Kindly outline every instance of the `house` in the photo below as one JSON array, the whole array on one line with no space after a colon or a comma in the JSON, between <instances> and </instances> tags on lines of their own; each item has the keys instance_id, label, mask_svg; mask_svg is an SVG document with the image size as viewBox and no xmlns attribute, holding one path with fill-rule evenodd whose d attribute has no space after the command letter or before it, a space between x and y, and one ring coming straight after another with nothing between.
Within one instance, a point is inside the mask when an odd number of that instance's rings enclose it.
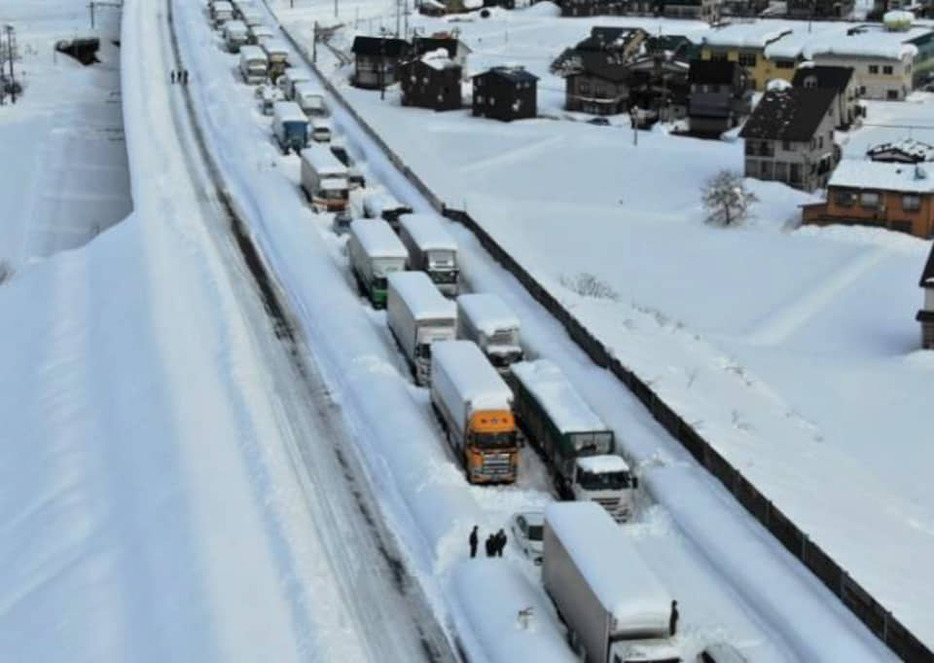
<instances>
[{"instance_id":1,"label":"house","mask_svg":"<svg viewBox=\"0 0 934 663\"><path fill-rule=\"evenodd\" d=\"M609 115L627 112L630 102L630 69L620 57L606 52L584 52L578 54L578 68L565 75L566 110L601 115Z\"/></svg>"},{"instance_id":2,"label":"house","mask_svg":"<svg viewBox=\"0 0 934 663\"><path fill-rule=\"evenodd\" d=\"M550 65L551 72L560 75L564 75L580 68L580 53L600 53L609 54L616 60L623 62L633 59L644 52L650 39L645 31L640 28L610 27L602 27L598 26L591 29L591 34L575 46L564 50Z\"/></svg>"},{"instance_id":3,"label":"house","mask_svg":"<svg viewBox=\"0 0 934 663\"><path fill-rule=\"evenodd\" d=\"M838 129L847 129L860 114L861 110L857 103L858 93L852 68L848 67L822 66L806 66L802 64L796 71L792 81L793 87L812 88L826 88L835 90L837 95L835 103Z\"/></svg>"},{"instance_id":4,"label":"house","mask_svg":"<svg viewBox=\"0 0 934 663\"><path fill-rule=\"evenodd\" d=\"M448 57L453 63L462 68L466 67L467 56L471 53L471 50L466 44L454 37L442 37L438 36L426 37L413 36L412 48L414 56L418 57L430 52L436 51L441 48L447 51Z\"/></svg>"},{"instance_id":5,"label":"house","mask_svg":"<svg viewBox=\"0 0 934 663\"><path fill-rule=\"evenodd\" d=\"M362 88L375 89L392 85L397 81L396 69L399 61L409 53L411 46L406 40L390 37L356 36L351 49L355 57L355 72L352 80L354 85Z\"/></svg>"},{"instance_id":6,"label":"house","mask_svg":"<svg viewBox=\"0 0 934 663\"><path fill-rule=\"evenodd\" d=\"M630 73L629 86L629 105L648 112L646 119L668 121L683 119L687 113L689 62L681 59L669 53L652 53L637 58L627 65Z\"/></svg>"},{"instance_id":7,"label":"house","mask_svg":"<svg viewBox=\"0 0 934 663\"><path fill-rule=\"evenodd\" d=\"M563 17L587 17L603 15L623 15L627 13L627 0L559 0L558 3Z\"/></svg>"},{"instance_id":8,"label":"house","mask_svg":"<svg viewBox=\"0 0 934 663\"><path fill-rule=\"evenodd\" d=\"M810 19L814 18L825 19L833 18L844 19L850 16L855 8L855 0L787 0L787 17L794 19Z\"/></svg>"},{"instance_id":9,"label":"house","mask_svg":"<svg viewBox=\"0 0 934 663\"><path fill-rule=\"evenodd\" d=\"M660 0L661 6L661 14L667 18L677 18L701 20L710 23L714 23L718 21L720 17L720 0Z\"/></svg>"},{"instance_id":10,"label":"house","mask_svg":"<svg viewBox=\"0 0 934 663\"><path fill-rule=\"evenodd\" d=\"M764 11L769 8L769 4L768 0L723 0L720 7L720 14L724 17L749 17L758 16Z\"/></svg>"},{"instance_id":11,"label":"house","mask_svg":"<svg viewBox=\"0 0 934 663\"><path fill-rule=\"evenodd\" d=\"M809 224L849 224L875 226L903 232L926 239L934 236L934 169L925 165L875 162L856 159L848 159L841 162L828 183L828 196L826 202L803 206L803 222Z\"/></svg>"},{"instance_id":12,"label":"house","mask_svg":"<svg viewBox=\"0 0 934 663\"><path fill-rule=\"evenodd\" d=\"M736 126L750 114L752 92L748 84L748 75L745 70L738 62L704 60L695 60L690 63L689 84L690 88L687 114L690 133L702 135L718 135Z\"/></svg>"},{"instance_id":13,"label":"house","mask_svg":"<svg viewBox=\"0 0 934 663\"><path fill-rule=\"evenodd\" d=\"M926 349L934 349L934 249L933 247L921 276L919 285L925 291L923 308L919 310L916 316L916 320L921 324L922 330L922 347Z\"/></svg>"},{"instance_id":14,"label":"house","mask_svg":"<svg viewBox=\"0 0 934 663\"><path fill-rule=\"evenodd\" d=\"M699 58L700 50L699 46L685 36L668 34L669 35L655 35L646 37L644 41L644 50L650 54L663 54L678 58L682 60L690 62L691 60Z\"/></svg>"},{"instance_id":15,"label":"house","mask_svg":"<svg viewBox=\"0 0 934 663\"><path fill-rule=\"evenodd\" d=\"M438 111L461 109L461 89L462 67L449 57L449 52L442 47L400 63L398 67L399 80L402 92L401 105L428 108Z\"/></svg>"},{"instance_id":16,"label":"house","mask_svg":"<svg viewBox=\"0 0 934 663\"><path fill-rule=\"evenodd\" d=\"M934 161L934 146L912 139L908 138L897 141L883 143L870 148L867 152L867 156L871 161L896 163L918 163Z\"/></svg>"},{"instance_id":17,"label":"house","mask_svg":"<svg viewBox=\"0 0 934 663\"><path fill-rule=\"evenodd\" d=\"M537 117L537 77L520 67L495 67L473 77L472 114L506 121Z\"/></svg>"},{"instance_id":18,"label":"house","mask_svg":"<svg viewBox=\"0 0 934 663\"><path fill-rule=\"evenodd\" d=\"M838 161L840 151L833 141L833 130L836 123L834 107L835 90L822 88L790 88L767 91L744 126L740 135L745 141L745 176L783 182L795 188L811 191L824 186Z\"/></svg>"},{"instance_id":19,"label":"house","mask_svg":"<svg viewBox=\"0 0 934 663\"><path fill-rule=\"evenodd\" d=\"M703 37L701 48L701 60L737 61L746 70L754 90L764 90L769 81L778 78L791 81L796 64L795 60L786 58L771 60L765 56L766 49L791 34L792 30L769 21L753 23L736 23L713 30Z\"/></svg>"}]
</instances>

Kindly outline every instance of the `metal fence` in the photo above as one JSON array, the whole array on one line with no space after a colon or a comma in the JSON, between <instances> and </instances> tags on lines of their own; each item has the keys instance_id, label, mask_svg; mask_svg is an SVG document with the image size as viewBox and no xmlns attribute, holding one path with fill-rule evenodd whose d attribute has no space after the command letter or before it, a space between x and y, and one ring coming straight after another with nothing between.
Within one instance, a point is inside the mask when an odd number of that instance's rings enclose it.
<instances>
[{"instance_id":1,"label":"metal fence","mask_svg":"<svg viewBox=\"0 0 934 663\"><path fill-rule=\"evenodd\" d=\"M389 160L426 199L444 216L463 225L472 232L486 251L522 284L532 297L559 321L572 339L595 364L612 372L643 404L657 421L711 474L716 477L746 510L757 520L795 557L807 568L874 634L898 657L910 663L934 663L934 653L916 637L786 516L779 509L656 394L642 379L624 365L481 226L467 212L447 207L365 121L311 61L305 48L283 29L287 39L303 55L331 94L380 148Z\"/></svg>"}]
</instances>

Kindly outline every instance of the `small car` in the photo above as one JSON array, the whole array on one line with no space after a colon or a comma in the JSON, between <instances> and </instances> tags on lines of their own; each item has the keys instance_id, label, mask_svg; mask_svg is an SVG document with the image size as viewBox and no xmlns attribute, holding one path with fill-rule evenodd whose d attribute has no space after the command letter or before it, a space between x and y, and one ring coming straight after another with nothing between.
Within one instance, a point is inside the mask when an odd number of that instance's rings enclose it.
<instances>
[{"instance_id":1,"label":"small car","mask_svg":"<svg viewBox=\"0 0 934 663\"><path fill-rule=\"evenodd\" d=\"M511 520L510 528L512 532L513 539L524 555L530 559L537 565L542 565L543 558L544 513L539 511L528 511L514 514Z\"/></svg>"}]
</instances>

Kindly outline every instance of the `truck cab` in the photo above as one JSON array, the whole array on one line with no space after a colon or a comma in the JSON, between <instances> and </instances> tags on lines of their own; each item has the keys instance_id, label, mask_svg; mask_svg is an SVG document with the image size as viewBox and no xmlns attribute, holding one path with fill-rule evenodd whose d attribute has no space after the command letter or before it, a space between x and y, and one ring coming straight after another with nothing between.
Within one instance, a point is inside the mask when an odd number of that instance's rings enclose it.
<instances>
[{"instance_id":1,"label":"truck cab","mask_svg":"<svg viewBox=\"0 0 934 663\"><path fill-rule=\"evenodd\" d=\"M595 502L603 506L617 522L626 522L632 518L635 505L635 493L638 486L638 479L633 476L627 463L620 456L606 454L604 455L582 456L575 459L574 477L570 490L575 500L586 500Z\"/></svg>"}]
</instances>

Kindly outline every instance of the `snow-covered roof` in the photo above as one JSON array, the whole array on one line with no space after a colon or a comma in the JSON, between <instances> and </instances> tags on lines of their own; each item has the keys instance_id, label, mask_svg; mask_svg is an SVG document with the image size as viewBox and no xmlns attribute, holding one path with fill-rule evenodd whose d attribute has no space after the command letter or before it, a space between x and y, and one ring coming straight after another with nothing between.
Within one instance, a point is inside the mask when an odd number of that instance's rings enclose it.
<instances>
[{"instance_id":1,"label":"snow-covered roof","mask_svg":"<svg viewBox=\"0 0 934 663\"><path fill-rule=\"evenodd\" d=\"M306 161L311 168L322 177L333 176L339 176L346 177L347 173L347 167L331 153L331 151L323 147L314 146L303 149L300 154L302 161Z\"/></svg>"},{"instance_id":2,"label":"snow-covered roof","mask_svg":"<svg viewBox=\"0 0 934 663\"><path fill-rule=\"evenodd\" d=\"M282 75L287 77L288 80L292 82L303 81L312 81L312 74L307 70L301 67L288 66L284 69Z\"/></svg>"},{"instance_id":3,"label":"snow-covered roof","mask_svg":"<svg viewBox=\"0 0 934 663\"><path fill-rule=\"evenodd\" d=\"M878 25L829 23L816 26L812 31L796 31L767 46L764 52L767 58L801 59L810 60L816 55L834 55L839 57L901 59L907 55L913 55L918 51L915 45L906 42L929 33L931 28L919 27L904 31L892 31L884 29Z\"/></svg>"},{"instance_id":4,"label":"snow-covered roof","mask_svg":"<svg viewBox=\"0 0 934 663\"><path fill-rule=\"evenodd\" d=\"M289 49L285 42L278 38L271 38L263 41L262 47L264 51L270 54L282 55L283 54L288 55Z\"/></svg>"},{"instance_id":5,"label":"snow-covered roof","mask_svg":"<svg viewBox=\"0 0 934 663\"><path fill-rule=\"evenodd\" d=\"M876 190L918 193L934 193L934 169L922 164L908 164L877 162L854 159L842 160L832 175L828 186L847 187Z\"/></svg>"},{"instance_id":6,"label":"snow-covered roof","mask_svg":"<svg viewBox=\"0 0 934 663\"><path fill-rule=\"evenodd\" d=\"M768 21L751 23L740 23L732 24L722 28L712 30L703 36L703 44L720 47L752 48L750 49L763 48L777 40L785 38L792 33L792 29L784 25L777 25Z\"/></svg>"},{"instance_id":7,"label":"snow-covered roof","mask_svg":"<svg viewBox=\"0 0 934 663\"><path fill-rule=\"evenodd\" d=\"M364 198L364 206L368 214L376 217L381 216L385 210L411 209L403 203L402 203L391 194L384 190L369 191Z\"/></svg>"},{"instance_id":8,"label":"snow-covered roof","mask_svg":"<svg viewBox=\"0 0 934 663\"><path fill-rule=\"evenodd\" d=\"M622 457L611 454L601 454L603 455L584 456L577 458L576 462L579 467L585 471L597 474L601 474L617 472L627 472L631 469Z\"/></svg>"},{"instance_id":9,"label":"snow-covered roof","mask_svg":"<svg viewBox=\"0 0 934 663\"><path fill-rule=\"evenodd\" d=\"M499 296L491 293L471 293L461 295L456 299L461 315L465 316L470 319L474 327L490 338L499 331L509 329L519 329L520 323L518 318L506 305Z\"/></svg>"},{"instance_id":10,"label":"snow-covered roof","mask_svg":"<svg viewBox=\"0 0 934 663\"><path fill-rule=\"evenodd\" d=\"M279 101L274 104L273 109L274 118L282 122L301 122L307 124L308 118L297 103L292 101Z\"/></svg>"},{"instance_id":11,"label":"snow-covered roof","mask_svg":"<svg viewBox=\"0 0 934 663\"><path fill-rule=\"evenodd\" d=\"M563 433L602 432L608 431L607 427L596 413L592 410L568 381L558 366L546 358L533 361L524 361L513 364L511 368L513 375L533 396L546 411L559 431Z\"/></svg>"},{"instance_id":12,"label":"snow-covered roof","mask_svg":"<svg viewBox=\"0 0 934 663\"><path fill-rule=\"evenodd\" d=\"M265 53L259 46L249 45L245 45L240 48L240 57L241 61L250 61L250 60L267 62L267 58Z\"/></svg>"},{"instance_id":13,"label":"snow-covered roof","mask_svg":"<svg viewBox=\"0 0 934 663\"><path fill-rule=\"evenodd\" d=\"M911 138L904 138L899 140L878 144L867 150L867 156L871 159L877 161L893 160L897 157L901 157L904 161L921 162L934 161L934 146Z\"/></svg>"},{"instance_id":14,"label":"snow-covered roof","mask_svg":"<svg viewBox=\"0 0 934 663\"><path fill-rule=\"evenodd\" d=\"M323 89L317 84L309 80L304 80L295 83L294 88L295 92L300 95L324 95Z\"/></svg>"},{"instance_id":15,"label":"snow-covered roof","mask_svg":"<svg viewBox=\"0 0 934 663\"><path fill-rule=\"evenodd\" d=\"M550 528L576 562L581 573L606 610L630 631L652 631L668 630L672 597L646 564L629 535L615 522L604 508L592 501L551 503L546 509L546 527ZM544 564L548 565L548 552L546 548Z\"/></svg>"},{"instance_id":16,"label":"snow-covered roof","mask_svg":"<svg viewBox=\"0 0 934 663\"><path fill-rule=\"evenodd\" d=\"M245 35L248 30L247 26L244 22L237 20L232 20L234 21L229 21L224 24L224 32L231 34L239 33Z\"/></svg>"},{"instance_id":17,"label":"snow-covered roof","mask_svg":"<svg viewBox=\"0 0 934 663\"><path fill-rule=\"evenodd\" d=\"M422 62L436 70L442 70L459 66L450 57L446 48L439 48L425 53L420 58Z\"/></svg>"},{"instance_id":18,"label":"snow-covered roof","mask_svg":"<svg viewBox=\"0 0 934 663\"><path fill-rule=\"evenodd\" d=\"M406 214L399 219L400 230L406 232L421 250L444 250L457 251L457 243L444 226L436 215L429 214Z\"/></svg>"},{"instance_id":19,"label":"snow-covered roof","mask_svg":"<svg viewBox=\"0 0 934 663\"><path fill-rule=\"evenodd\" d=\"M214 3L213 8L214 12L217 13L223 11L232 12L233 8L232 4L223 0Z\"/></svg>"},{"instance_id":20,"label":"snow-covered roof","mask_svg":"<svg viewBox=\"0 0 934 663\"><path fill-rule=\"evenodd\" d=\"M453 592L469 627L469 632L474 634L481 648L475 655L492 663L514 663L518 661L534 661L538 663L574 663L578 660L572 653L561 634L562 630L554 616L553 608L544 597L515 566L488 559L475 559L455 566L451 576ZM517 621L519 611L533 609L528 628L522 628Z\"/></svg>"},{"instance_id":21,"label":"snow-covered roof","mask_svg":"<svg viewBox=\"0 0 934 663\"><path fill-rule=\"evenodd\" d=\"M383 219L357 219L350 223L350 234L355 237L366 254L371 258L397 258L408 259L408 254L405 248L390 226Z\"/></svg>"},{"instance_id":22,"label":"snow-covered roof","mask_svg":"<svg viewBox=\"0 0 934 663\"><path fill-rule=\"evenodd\" d=\"M255 36L267 36L271 37L275 35L275 31L269 26L265 24L256 24L258 25L249 26L249 31Z\"/></svg>"},{"instance_id":23,"label":"snow-covered roof","mask_svg":"<svg viewBox=\"0 0 934 663\"><path fill-rule=\"evenodd\" d=\"M432 345L433 364L441 366L456 391L464 401L470 402L472 410L501 410L512 409L513 393L474 342L462 340L438 342Z\"/></svg>"},{"instance_id":24,"label":"snow-covered roof","mask_svg":"<svg viewBox=\"0 0 934 663\"><path fill-rule=\"evenodd\" d=\"M450 320L453 326L456 316L456 305L450 300L443 296L425 272L419 271L392 272L387 276L390 296L397 295L404 303L415 319L420 320L430 319L435 320L439 319Z\"/></svg>"},{"instance_id":25,"label":"snow-covered roof","mask_svg":"<svg viewBox=\"0 0 934 663\"><path fill-rule=\"evenodd\" d=\"M319 186L322 190L329 191L340 191L349 189L349 181L346 177L340 176L342 177L329 177L323 178L319 184Z\"/></svg>"},{"instance_id":26,"label":"snow-covered roof","mask_svg":"<svg viewBox=\"0 0 934 663\"><path fill-rule=\"evenodd\" d=\"M915 16L913 12L904 10L890 10L883 15L883 24L887 25L910 24L914 22Z\"/></svg>"}]
</instances>

